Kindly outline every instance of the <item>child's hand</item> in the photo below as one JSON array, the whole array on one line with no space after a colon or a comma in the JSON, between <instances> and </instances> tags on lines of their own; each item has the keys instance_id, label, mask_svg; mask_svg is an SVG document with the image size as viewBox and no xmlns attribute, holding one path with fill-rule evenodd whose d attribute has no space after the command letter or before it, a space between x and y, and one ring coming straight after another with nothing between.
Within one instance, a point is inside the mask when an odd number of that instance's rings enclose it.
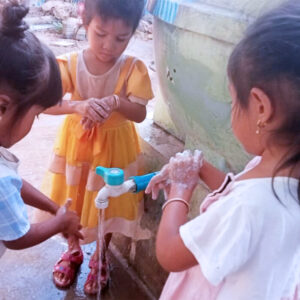
<instances>
[{"instance_id":1,"label":"child's hand","mask_svg":"<svg viewBox=\"0 0 300 300\"><path fill-rule=\"evenodd\" d=\"M156 199L160 189L163 189L165 193L165 198L170 191L171 185L174 187L176 184L177 188L188 189L193 189L196 185L199 179L199 171L203 164L203 155L201 151L195 150L194 155L190 150L186 150L182 153L178 153L170 159L169 163L163 167L160 173L152 178L146 189L145 193L152 193L153 199Z\"/></svg>"},{"instance_id":2,"label":"child's hand","mask_svg":"<svg viewBox=\"0 0 300 300\"><path fill-rule=\"evenodd\" d=\"M95 122L94 122L88 118L87 117L83 117L81 120L81 124L85 130L89 130L93 128L96 124Z\"/></svg>"},{"instance_id":3,"label":"child's hand","mask_svg":"<svg viewBox=\"0 0 300 300\"><path fill-rule=\"evenodd\" d=\"M179 153L174 157L170 158L169 169L169 178L171 186L171 191L176 190L176 193L182 193L185 191L192 191L196 186L199 181L199 171L203 164L203 153L197 149L194 154L190 151L184 151L183 153Z\"/></svg>"},{"instance_id":4,"label":"child's hand","mask_svg":"<svg viewBox=\"0 0 300 300\"><path fill-rule=\"evenodd\" d=\"M119 108L120 103L119 101L119 97L116 95L112 95L100 99L96 98L92 98L86 101L86 105L85 109L83 113L83 116L88 118L89 119L93 122L98 123L102 123L107 119L109 118L112 112Z\"/></svg>"},{"instance_id":5,"label":"child's hand","mask_svg":"<svg viewBox=\"0 0 300 300\"><path fill-rule=\"evenodd\" d=\"M78 238L83 239L83 235L82 235L79 230L83 227L80 225L80 220L77 214L73 211L68 210L71 205L72 201L71 199L68 199L65 205L59 208L59 209L56 214L56 218L57 218L61 225L61 231L63 232L64 236L73 235L77 236Z\"/></svg>"},{"instance_id":6,"label":"child's hand","mask_svg":"<svg viewBox=\"0 0 300 300\"><path fill-rule=\"evenodd\" d=\"M148 195L148 193L152 193L152 196L153 200L156 200L158 196L159 190L164 190L165 196L167 199L167 195L169 192L170 187L169 174L169 164L166 164L157 175L152 178L147 187L145 191Z\"/></svg>"}]
</instances>

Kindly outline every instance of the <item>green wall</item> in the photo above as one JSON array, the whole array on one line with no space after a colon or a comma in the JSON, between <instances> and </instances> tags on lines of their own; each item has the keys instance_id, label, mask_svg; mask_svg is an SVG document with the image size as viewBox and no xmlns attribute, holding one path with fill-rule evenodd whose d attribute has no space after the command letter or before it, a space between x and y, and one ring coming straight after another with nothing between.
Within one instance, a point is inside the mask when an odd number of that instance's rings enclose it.
<instances>
[{"instance_id":1,"label":"green wall","mask_svg":"<svg viewBox=\"0 0 300 300\"><path fill-rule=\"evenodd\" d=\"M241 38L248 24L252 22L257 15L283 1L281 0L264 1L260 0L245 1L241 0L200 0L178 2L178 9L176 17L171 24L158 17L154 17L154 38L156 66L159 79L160 91L155 109L154 118L156 123L185 142L185 147L202 149L209 160L217 166L225 170L239 171L249 158L233 136L231 132L230 119L230 98L228 92L228 83L226 73L226 69L228 58L234 46Z\"/></svg>"}]
</instances>

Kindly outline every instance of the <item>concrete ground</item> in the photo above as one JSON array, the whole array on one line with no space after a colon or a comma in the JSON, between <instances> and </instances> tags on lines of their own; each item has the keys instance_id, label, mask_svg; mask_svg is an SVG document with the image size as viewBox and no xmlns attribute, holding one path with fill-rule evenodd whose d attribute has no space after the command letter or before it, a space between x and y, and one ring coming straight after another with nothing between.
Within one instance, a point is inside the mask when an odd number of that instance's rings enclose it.
<instances>
[{"instance_id":1,"label":"concrete ground","mask_svg":"<svg viewBox=\"0 0 300 300\"><path fill-rule=\"evenodd\" d=\"M83 291L84 284L89 271L88 262L95 248L94 244L87 245L83 246L84 256L84 261L79 271L77 279L73 285L68 290L61 290L55 287L52 281L52 273L53 265L61 254L66 248L66 244L61 240L57 238L53 238L37 246L21 251L7 251L1 259L0 278L0 300L32 300L39 299L46 300L63 299L67 300L76 299L96 299L96 296L86 296ZM109 286L101 295L101 300L151 300L153 298L139 281L135 274L118 253L114 247L109 254L111 265L111 280Z\"/></svg>"},{"instance_id":2,"label":"concrete ground","mask_svg":"<svg viewBox=\"0 0 300 300\"><path fill-rule=\"evenodd\" d=\"M52 272L53 266L66 246L62 239L55 237L37 246L21 251L13 251L7 250L0 262L0 300L22 299L23 300L40 299L44 300L63 299L94 299L95 297L87 297L83 292L83 286L87 275L89 271L88 264L88 259L96 247L92 244L84 247L84 251L85 259L79 273L78 279L70 289L65 291L60 290L55 287L52 281ZM19 170L20 175L36 187L40 188L42 181L52 149L55 136L59 125L64 117L62 116L54 116L42 115L35 122L31 131L24 139L12 147L11 151L18 156L21 162ZM131 300L153 299L153 297L147 292L131 270L126 264L116 249L111 247L110 255L113 267L111 275L112 279L110 288L103 293L102 299ZM152 41L146 41L136 38L129 46L127 53L132 54L142 59L148 67L153 59L153 52ZM40 32L36 35L52 48L56 55L72 50L73 51L86 45L86 42L81 42L72 48L59 47L51 45L51 41L58 39L55 35L51 33ZM148 111L147 120L151 122L154 101L151 101L148 106ZM157 90L157 80L154 72L150 71L150 75L153 81L153 89ZM29 208L29 214L32 212Z\"/></svg>"}]
</instances>

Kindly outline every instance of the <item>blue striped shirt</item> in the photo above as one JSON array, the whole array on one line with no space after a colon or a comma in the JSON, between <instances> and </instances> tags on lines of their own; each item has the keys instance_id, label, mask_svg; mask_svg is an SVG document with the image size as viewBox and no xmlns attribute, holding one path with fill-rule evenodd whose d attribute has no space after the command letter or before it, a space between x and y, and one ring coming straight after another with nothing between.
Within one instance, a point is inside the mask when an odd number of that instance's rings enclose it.
<instances>
[{"instance_id":1,"label":"blue striped shirt","mask_svg":"<svg viewBox=\"0 0 300 300\"><path fill-rule=\"evenodd\" d=\"M2 241L10 241L18 239L26 234L30 228L30 225L27 213L26 207L21 197L22 180L17 173L18 159L6 149L0 146L0 258L6 249Z\"/></svg>"}]
</instances>

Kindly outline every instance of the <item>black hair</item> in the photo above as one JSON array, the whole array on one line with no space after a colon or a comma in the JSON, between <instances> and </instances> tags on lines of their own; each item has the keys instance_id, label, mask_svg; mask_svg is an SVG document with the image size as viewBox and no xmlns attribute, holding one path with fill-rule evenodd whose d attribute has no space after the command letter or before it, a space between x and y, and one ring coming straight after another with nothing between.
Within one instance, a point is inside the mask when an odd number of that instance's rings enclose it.
<instances>
[{"instance_id":1,"label":"black hair","mask_svg":"<svg viewBox=\"0 0 300 300\"><path fill-rule=\"evenodd\" d=\"M287 167L292 167L291 174L295 169L300 167L300 55L300 2L293 0L285 3L260 17L250 26L241 42L234 49L229 60L228 67L228 75L237 92L237 99L242 109L246 109L248 106L249 95L252 88L257 87L264 91L271 101L275 114L280 112L282 119L280 126L271 132L270 142L274 141L288 147L289 150L277 166L274 176L281 170ZM300 202L300 184L298 187L298 197Z\"/></svg>"},{"instance_id":2,"label":"black hair","mask_svg":"<svg viewBox=\"0 0 300 300\"><path fill-rule=\"evenodd\" d=\"M134 33L138 25L143 13L144 7L144 0L85 0L85 6L82 17L84 25L89 25L92 19L96 15L98 15L105 20L112 18L115 19L122 19L127 25L132 26Z\"/></svg>"},{"instance_id":3,"label":"black hair","mask_svg":"<svg viewBox=\"0 0 300 300\"><path fill-rule=\"evenodd\" d=\"M49 48L38 40L35 35L28 31L28 25L22 20L28 13L29 9L23 5L12 2L3 7L0 28L0 89L7 91L12 99L14 105L16 105L15 116L21 116L32 106L37 105L46 109L57 104L62 98L62 86L60 72L55 57Z\"/></svg>"}]
</instances>

